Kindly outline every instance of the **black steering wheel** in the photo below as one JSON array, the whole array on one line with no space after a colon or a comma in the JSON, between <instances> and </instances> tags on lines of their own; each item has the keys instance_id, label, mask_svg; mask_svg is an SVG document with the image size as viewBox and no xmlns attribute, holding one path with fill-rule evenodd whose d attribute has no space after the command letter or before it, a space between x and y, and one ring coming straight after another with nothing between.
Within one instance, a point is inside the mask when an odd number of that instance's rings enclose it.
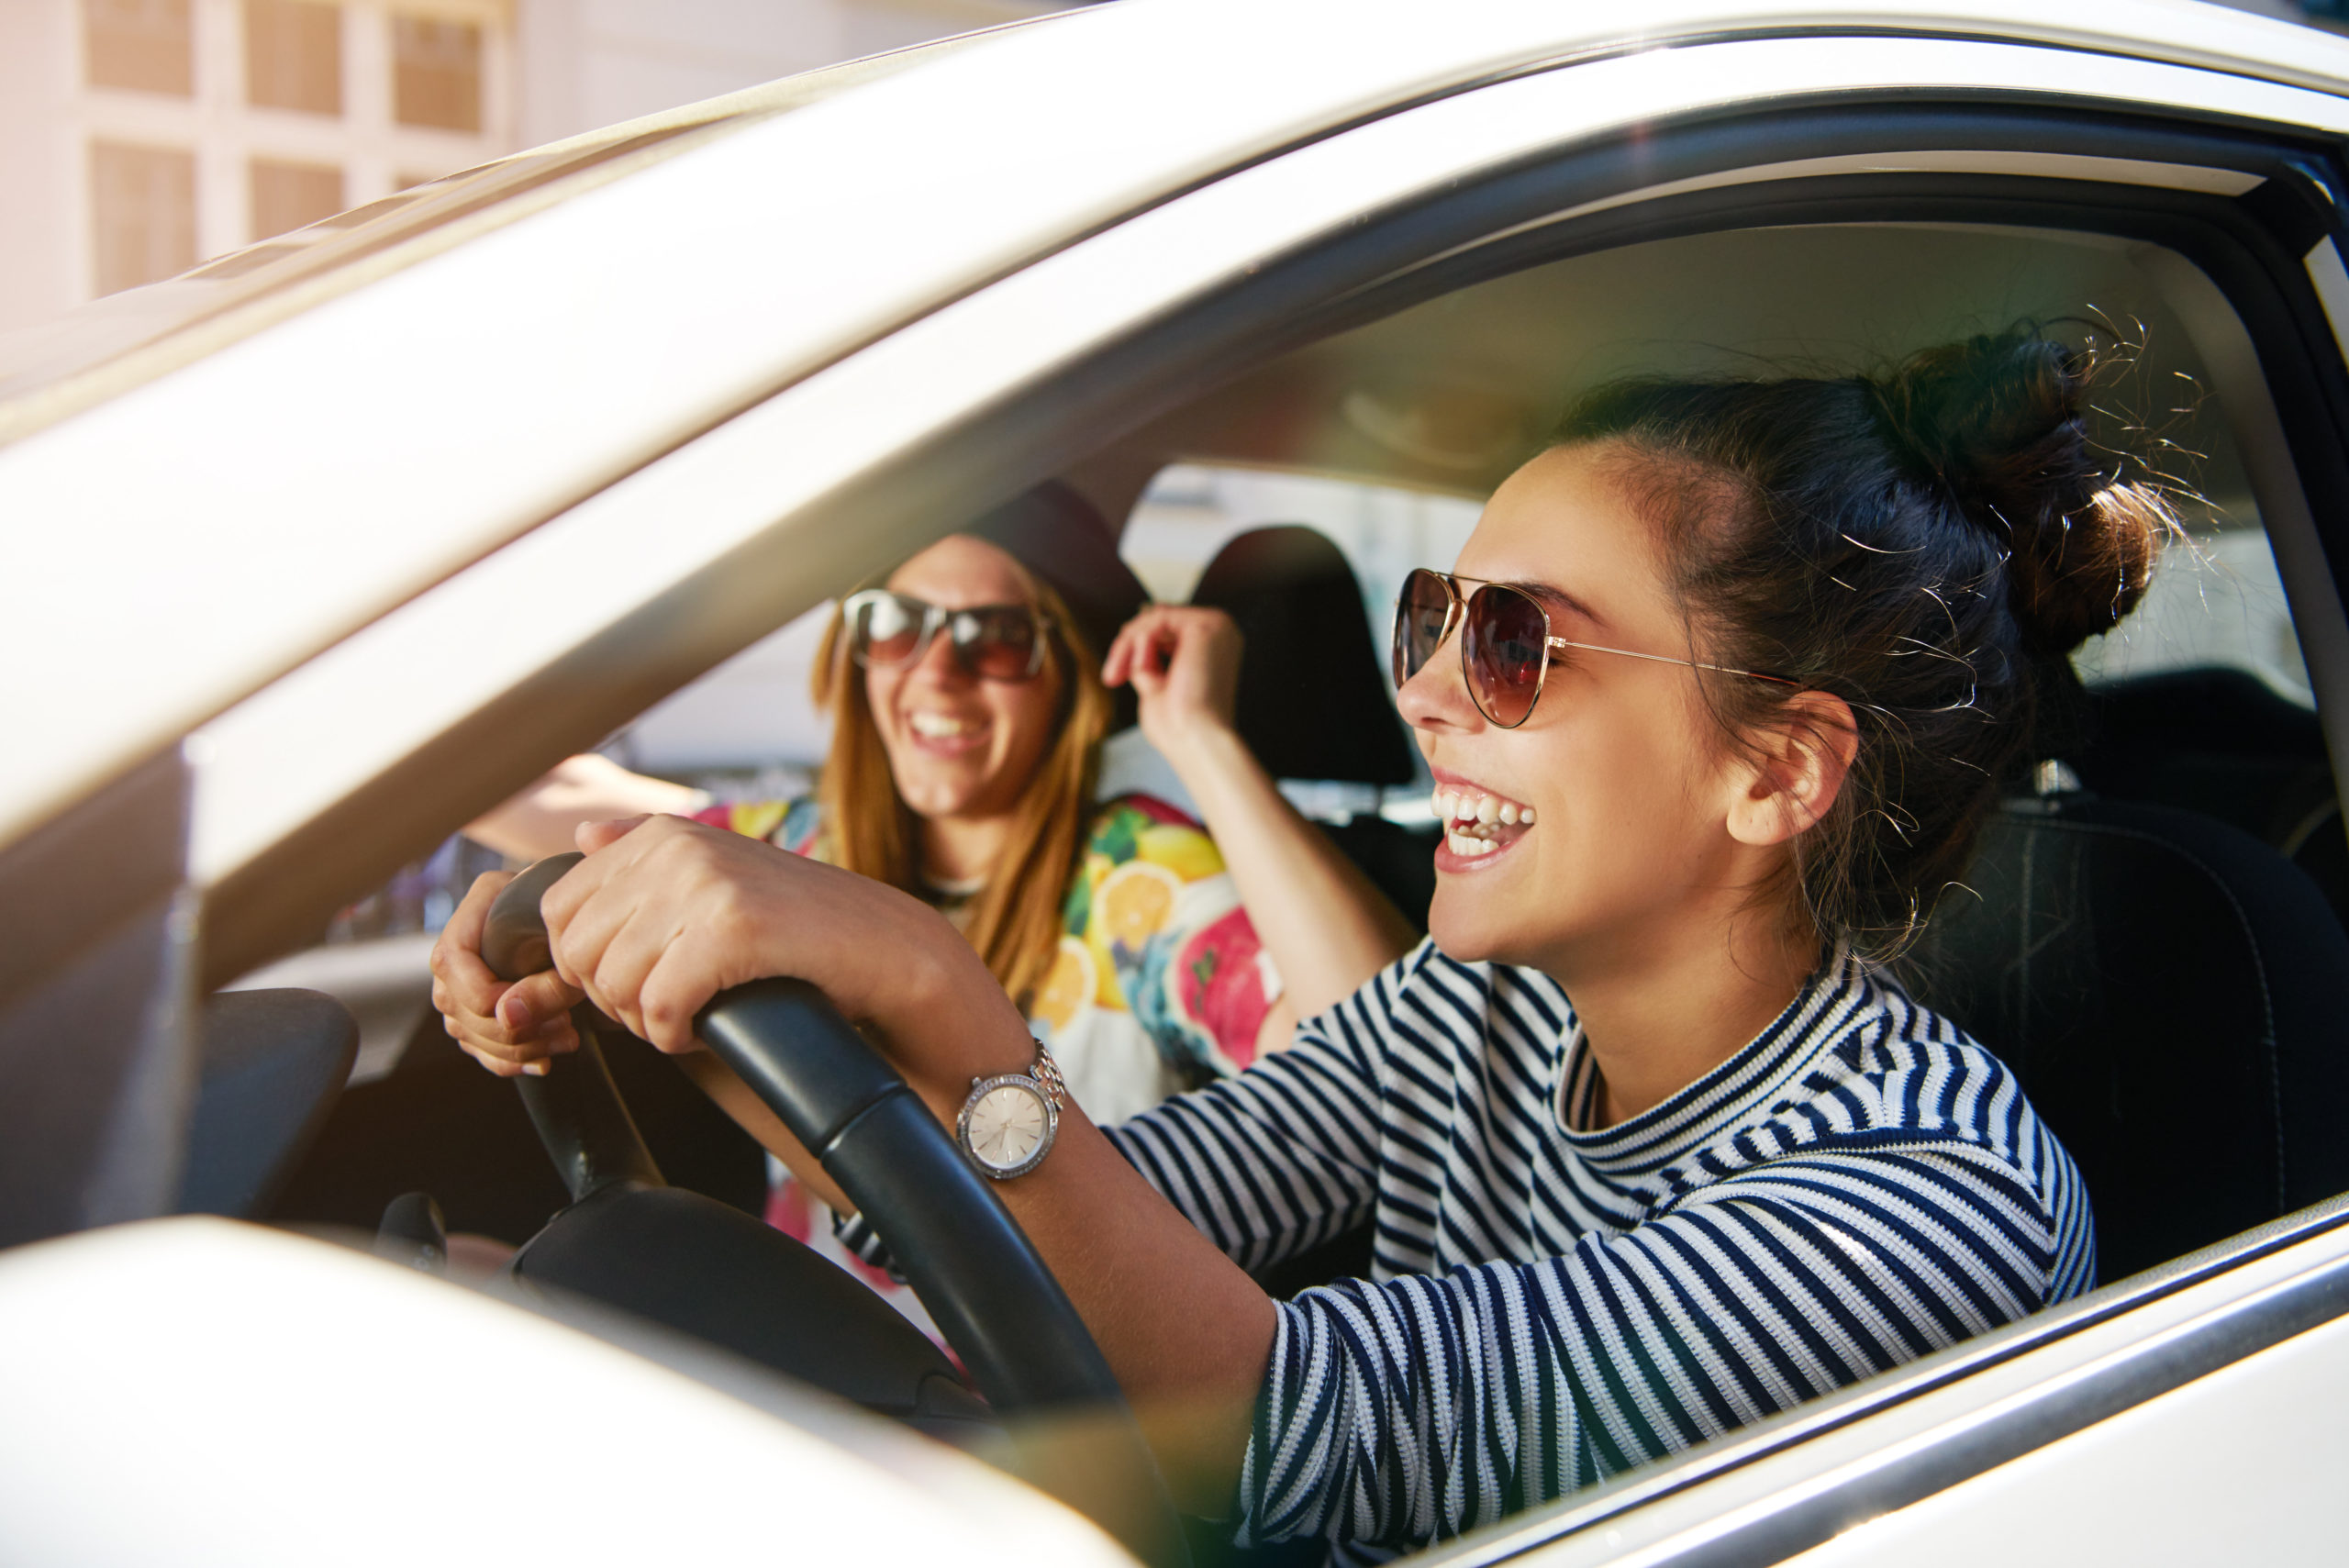
<instances>
[{"instance_id":1,"label":"black steering wheel","mask_svg":"<svg viewBox=\"0 0 2349 1568\"><path fill-rule=\"evenodd\" d=\"M1014 1466L1026 1479L1096 1520L1149 1563L1186 1564L1184 1536L1150 1451L1097 1343L1041 1258L984 1177L952 1142L936 1118L812 984L779 977L741 985L718 995L696 1019L696 1032L816 1157L879 1236L1011 1438ZM542 1140L581 1210L608 1193L659 1188L662 1180L596 1046L593 1008L581 1007L580 1051L542 1077L515 1079ZM488 916L481 954L491 971L508 982L550 968L549 940L539 905L543 893L584 857L574 851L537 862L499 894ZM780 1231L756 1228L777 1249L805 1251ZM848 1281L829 1263L812 1282ZM853 1291L892 1319L896 1315L858 1286Z\"/></svg>"}]
</instances>

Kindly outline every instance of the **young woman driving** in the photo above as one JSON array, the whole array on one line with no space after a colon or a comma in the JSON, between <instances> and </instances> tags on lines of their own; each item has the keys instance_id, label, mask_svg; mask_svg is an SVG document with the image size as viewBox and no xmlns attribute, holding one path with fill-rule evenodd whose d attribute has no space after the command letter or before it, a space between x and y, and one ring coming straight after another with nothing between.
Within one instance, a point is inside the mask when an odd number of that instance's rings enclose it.
<instances>
[{"instance_id":1,"label":"young woman driving","mask_svg":"<svg viewBox=\"0 0 2349 1568\"><path fill-rule=\"evenodd\" d=\"M1243 1540L1323 1534L1343 1546L1405 1546L1461 1531L2076 1294L2093 1278L2092 1220L2076 1171L2001 1065L1878 968L1956 876L2001 781L2027 760L2035 705L2066 675L2062 655L2138 598L2169 516L2155 495L2097 473L2086 442L2079 370L2060 345L2016 335L1928 352L1885 379L1628 384L1593 395L1492 498L1453 574L1415 573L1396 627L1399 703L1434 771L1445 830L1429 942L1302 1029L1289 1051L1107 1130L1070 1102L1041 1151L965 1145L982 1167L1023 1170L997 1188L1085 1314L1186 1507L1237 1518ZM693 1051L692 1018L716 991L768 973L809 977L869 1029L951 1129L981 1077L1040 1073L1039 1049L984 969L929 908L892 889L672 818L589 828L594 852L545 899L559 973L523 984L575 985L665 1051ZM1376 1227L1375 1276L1272 1301L1246 1272L1368 1219ZM476 925L493 887L484 885L457 918Z\"/></svg>"},{"instance_id":2,"label":"young woman driving","mask_svg":"<svg viewBox=\"0 0 2349 1568\"><path fill-rule=\"evenodd\" d=\"M1229 618L1209 612L1150 606L1097 513L1064 485L1046 484L994 510L842 602L828 629L815 672L818 703L835 717L835 739L815 796L716 806L685 786L631 773L597 755L577 757L466 828L470 837L518 860L570 850L580 823L640 813L681 814L876 878L931 903L952 920L1053 1050L1073 1089L1109 1118L1135 1113L1286 1043L1299 1018L1334 1003L1412 945L1410 929L1375 889L1286 806L1230 728L1241 648ZM1141 725L1194 795L1214 836L1146 795L1097 803L1092 793L1114 706L1103 678L1137 688ZM729 1109L752 1116L747 1093L707 1060L695 1071ZM544 1022L545 1044L569 1049L570 1024L560 1013ZM507 1024L520 1029L525 996L506 1001Z\"/></svg>"}]
</instances>

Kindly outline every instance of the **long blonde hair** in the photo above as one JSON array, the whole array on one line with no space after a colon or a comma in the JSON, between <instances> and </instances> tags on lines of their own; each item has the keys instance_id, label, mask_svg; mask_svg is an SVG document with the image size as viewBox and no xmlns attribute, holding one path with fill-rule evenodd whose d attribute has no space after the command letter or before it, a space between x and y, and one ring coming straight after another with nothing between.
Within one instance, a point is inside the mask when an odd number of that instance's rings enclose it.
<instances>
[{"instance_id":1,"label":"long blonde hair","mask_svg":"<svg viewBox=\"0 0 2349 1568\"><path fill-rule=\"evenodd\" d=\"M1100 745L1111 720L1111 698L1100 681L1098 659L1057 592L1014 562L1047 628L1046 673L1056 670L1063 678L1055 738L1020 796L1007 849L1008 862L992 868L971 909L964 934L1008 995L1023 1007L1049 971L1057 951L1066 892L1078 862L1097 774ZM832 863L923 896L917 818L897 791L869 703L863 670L850 655L843 617L836 606L815 667L812 684L816 704L834 718L833 738L817 788Z\"/></svg>"}]
</instances>

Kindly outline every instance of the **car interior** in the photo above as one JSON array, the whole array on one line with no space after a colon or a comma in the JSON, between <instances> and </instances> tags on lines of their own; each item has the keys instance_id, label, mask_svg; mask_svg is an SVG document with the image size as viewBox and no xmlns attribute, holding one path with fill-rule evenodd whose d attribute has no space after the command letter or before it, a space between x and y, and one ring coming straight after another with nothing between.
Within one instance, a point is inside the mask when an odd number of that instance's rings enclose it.
<instances>
[{"instance_id":1,"label":"car interior","mask_svg":"<svg viewBox=\"0 0 2349 1568\"><path fill-rule=\"evenodd\" d=\"M2349 1188L2349 1070L2337 1020L2349 1013L2349 840L2284 585L2240 448L2243 430L2273 411L2224 404L2207 363L2210 306L2151 245L2105 235L1989 223L1836 222L1687 232L1526 264L1248 363L1134 427L1103 432L1060 473L1116 520L1142 515L1173 473L1297 476L1358 497L1431 495L1473 506L1532 450L1571 395L1619 374L1841 374L1956 337L2029 320L2099 357L2099 439L2168 483L2188 524L2143 612L2077 659L2085 694L2063 743L2012 781L1967 884L1946 890L1925 939L1899 962L1903 980L2011 1063L2082 1169L2099 1217L2101 1279L2119 1279ZM428 1014L389 1073L339 1093L355 1046L347 1020L285 992L219 992L207 1004L206 1060L184 1207L290 1225L379 1230L393 1254L440 1268L453 1231L523 1247L518 1272L608 1300L794 1373L829 1359L860 1403L907 1416L910 1386L945 1375L926 1341L885 1332L832 1281L774 1257L783 1238L756 1225L767 1178L763 1154L640 1041L607 1038L605 1057L650 1161L669 1185L709 1199L673 1223L546 1224L578 1195L551 1166L518 1095L449 1048ZM1320 811L1324 830L1424 928L1435 832L1383 666L1392 584L1410 538L1357 521L1218 511L1197 529L1192 599L1229 610L1249 639L1239 719L1273 773L1353 807ZM818 1347L744 1304L789 1291L842 1327ZM1359 1270L1367 1248L1340 1243L1267 1282L1284 1293Z\"/></svg>"}]
</instances>

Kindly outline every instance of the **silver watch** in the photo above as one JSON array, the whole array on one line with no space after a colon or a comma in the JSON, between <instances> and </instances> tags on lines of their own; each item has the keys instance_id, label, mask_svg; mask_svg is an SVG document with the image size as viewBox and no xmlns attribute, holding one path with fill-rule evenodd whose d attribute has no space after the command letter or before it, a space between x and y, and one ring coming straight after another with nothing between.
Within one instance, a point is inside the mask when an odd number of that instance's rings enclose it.
<instances>
[{"instance_id":1,"label":"silver watch","mask_svg":"<svg viewBox=\"0 0 2349 1568\"><path fill-rule=\"evenodd\" d=\"M1035 1063L1028 1072L974 1079L970 1093L956 1120L957 1139L965 1155L983 1173L1002 1181L1023 1174L1040 1164L1052 1146L1066 1084L1047 1049L1039 1040Z\"/></svg>"}]
</instances>

